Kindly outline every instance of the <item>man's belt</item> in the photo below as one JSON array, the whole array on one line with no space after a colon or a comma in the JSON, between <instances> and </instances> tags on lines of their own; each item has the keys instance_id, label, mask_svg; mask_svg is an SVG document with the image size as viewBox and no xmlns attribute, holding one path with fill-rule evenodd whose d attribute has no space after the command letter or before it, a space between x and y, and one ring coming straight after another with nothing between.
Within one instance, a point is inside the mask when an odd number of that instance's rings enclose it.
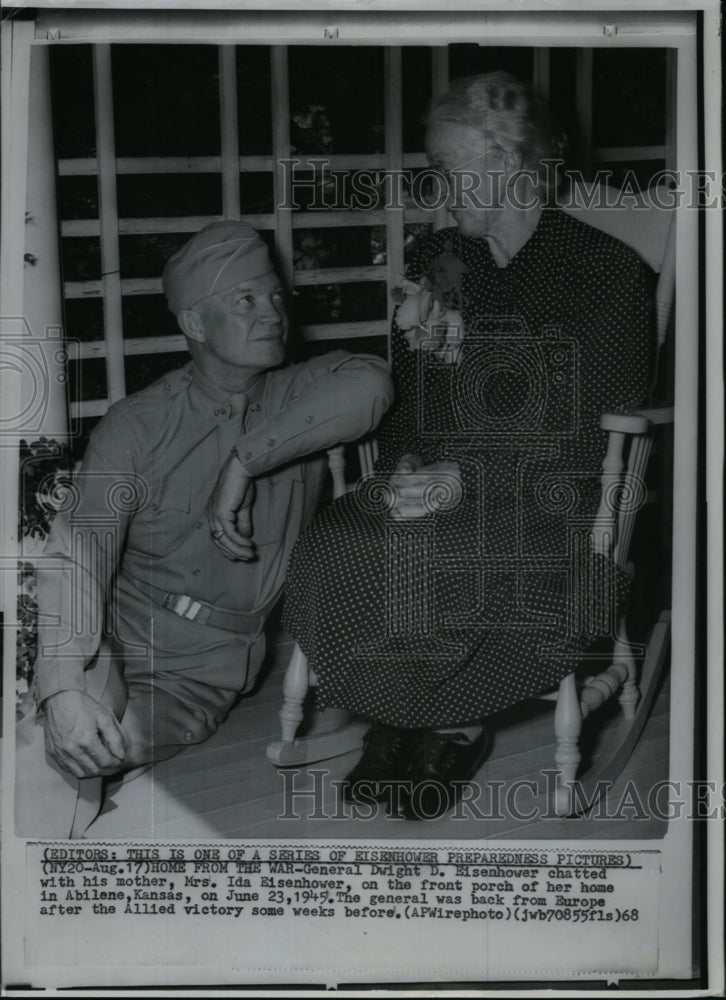
<instances>
[{"instance_id":1,"label":"man's belt","mask_svg":"<svg viewBox=\"0 0 726 1000\"><path fill-rule=\"evenodd\" d=\"M207 624L230 631L241 633L258 632L264 623L264 616L222 609L189 595L169 593L146 582L133 578L134 585L160 606L166 608L184 619L202 624Z\"/></svg>"}]
</instances>

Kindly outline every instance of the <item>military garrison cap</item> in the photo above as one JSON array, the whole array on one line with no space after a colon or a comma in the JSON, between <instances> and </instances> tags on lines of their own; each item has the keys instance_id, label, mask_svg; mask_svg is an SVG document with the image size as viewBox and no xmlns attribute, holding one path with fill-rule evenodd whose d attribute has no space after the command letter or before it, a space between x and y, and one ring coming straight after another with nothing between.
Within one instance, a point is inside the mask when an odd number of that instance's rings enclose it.
<instances>
[{"instance_id":1,"label":"military garrison cap","mask_svg":"<svg viewBox=\"0 0 726 1000\"><path fill-rule=\"evenodd\" d=\"M169 259L162 274L162 285L171 311L176 314L208 296L228 290L244 281L263 276L274 271L266 245L256 230L244 221L223 221L208 225L198 233L180 250Z\"/></svg>"}]
</instances>

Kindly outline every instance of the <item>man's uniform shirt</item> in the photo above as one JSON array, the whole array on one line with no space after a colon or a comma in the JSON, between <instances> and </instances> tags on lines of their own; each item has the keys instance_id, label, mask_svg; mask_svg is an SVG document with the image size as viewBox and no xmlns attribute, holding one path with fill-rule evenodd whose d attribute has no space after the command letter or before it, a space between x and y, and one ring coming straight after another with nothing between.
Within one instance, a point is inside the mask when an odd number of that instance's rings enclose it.
<instances>
[{"instance_id":1,"label":"man's uniform shirt","mask_svg":"<svg viewBox=\"0 0 726 1000\"><path fill-rule=\"evenodd\" d=\"M74 487L72 509L56 517L38 578L39 644L36 678L38 703L61 690L88 690L86 671L98 653L105 614L127 681L159 671L231 691L249 690L264 656L263 620L281 592L291 548L315 511L324 467L323 457L305 458L339 443L352 440L374 429L393 399L388 366L380 359L337 351L301 364L260 373L242 393L229 393L212 384L193 363L113 405L93 433ZM248 563L226 559L212 543L205 508L223 464L233 447L255 483L252 523L256 558ZM162 606L164 595L181 609L201 603L237 616L224 623L202 623Z\"/></svg>"}]
</instances>

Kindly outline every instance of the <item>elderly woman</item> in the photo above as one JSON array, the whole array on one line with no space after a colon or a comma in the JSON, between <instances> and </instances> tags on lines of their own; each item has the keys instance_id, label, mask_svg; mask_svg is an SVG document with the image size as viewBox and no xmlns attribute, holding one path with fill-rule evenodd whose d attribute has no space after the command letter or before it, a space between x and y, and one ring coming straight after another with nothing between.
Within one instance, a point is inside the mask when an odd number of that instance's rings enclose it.
<instances>
[{"instance_id":1,"label":"elderly woman","mask_svg":"<svg viewBox=\"0 0 726 1000\"><path fill-rule=\"evenodd\" d=\"M630 408L642 403L647 386L650 318L647 272L635 255L618 241L547 205L544 160L553 154L548 114L524 84L502 72L455 80L429 113L426 146L430 164L448 178L455 226L424 239L413 256L392 333L398 401L381 428L376 475L322 512L296 546L288 576L284 624L300 645L316 675L319 704L342 707L372 720L361 759L347 778L346 795L385 793L389 781L402 780L415 794L404 803L410 816L437 816L452 806L489 751L486 716L557 684L598 637L608 634L626 583L609 560L589 550L589 531L599 498L599 473L606 442L598 421L603 411Z\"/></svg>"}]
</instances>

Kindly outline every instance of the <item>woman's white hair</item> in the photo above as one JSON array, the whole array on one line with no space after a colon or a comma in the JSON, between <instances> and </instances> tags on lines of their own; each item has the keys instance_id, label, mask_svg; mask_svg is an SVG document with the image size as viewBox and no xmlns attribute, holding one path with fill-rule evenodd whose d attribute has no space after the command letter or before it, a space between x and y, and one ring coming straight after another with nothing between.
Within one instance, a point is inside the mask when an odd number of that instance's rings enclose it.
<instances>
[{"instance_id":1,"label":"woman's white hair","mask_svg":"<svg viewBox=\"0 0 726 1000\"><path fill-rule=\"evenodd\" d=\"M451 82L446 92L432 102L427 117L427 126L445 122L462 125L475 129L504 152L518 156L524 168L539 170L542 160L555 156L556 148L551 117L546 104L536 95L531 87L508 72L498 71L474 76L458 78Z\"/></svg>"}]
</instances>

